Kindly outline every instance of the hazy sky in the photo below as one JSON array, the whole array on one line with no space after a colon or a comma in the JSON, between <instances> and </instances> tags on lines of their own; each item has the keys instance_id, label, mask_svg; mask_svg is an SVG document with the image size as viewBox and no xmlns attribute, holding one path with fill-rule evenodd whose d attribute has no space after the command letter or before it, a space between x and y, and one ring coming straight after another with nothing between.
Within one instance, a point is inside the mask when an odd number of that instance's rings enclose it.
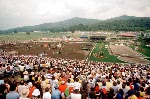
<instances>
[{"instance_id":1,"label":"hazy sky","mask_svg":"<svg viewBox=\"0 0 150 99\"><path fill-rule=\"evenodd\" d=\"M75 17L89 18L93 18L102 20L118 16L125 15L135 16L146 17L150 17L150 0L0 0L0 30L8 29L16 27L26 26L35 25L43 23L55 22L64 20L69 19Z\"/></svg>"}]
</instances>

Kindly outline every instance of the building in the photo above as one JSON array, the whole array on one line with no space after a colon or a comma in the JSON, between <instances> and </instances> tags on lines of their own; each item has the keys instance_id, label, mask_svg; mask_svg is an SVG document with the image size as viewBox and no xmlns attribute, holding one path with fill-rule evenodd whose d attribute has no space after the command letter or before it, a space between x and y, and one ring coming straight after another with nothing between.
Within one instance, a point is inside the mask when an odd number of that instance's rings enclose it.
<instances>
[{"instance_id":1,"label":"building","mask_svg":"<svg viewBox=\"0 0 150 99\"><path fill-rule=\"evenodd\" d=\"M88 39L88 36L84 35L83 35L79 37L83 39Z\"/></svg>"},{"instance_id":2,"label":"building","mask_svg":"<svg viewBox=\"0 0 150 99\"><path fill-rule=\"evenodd\" d=\"M90 36L90 40L95 41L105 41L106 40L106 36Z\"/></svg>"},{"instance_id":3,"label":"building","mask_svg":"<svg viewBox=\"0 0 150 99\"><path fill-rule=\"evenodd\" d=\"M122 33L117 35L120 37L127 37L132 38L137 36L131 33Z\"/></svg>"}]
</instances>

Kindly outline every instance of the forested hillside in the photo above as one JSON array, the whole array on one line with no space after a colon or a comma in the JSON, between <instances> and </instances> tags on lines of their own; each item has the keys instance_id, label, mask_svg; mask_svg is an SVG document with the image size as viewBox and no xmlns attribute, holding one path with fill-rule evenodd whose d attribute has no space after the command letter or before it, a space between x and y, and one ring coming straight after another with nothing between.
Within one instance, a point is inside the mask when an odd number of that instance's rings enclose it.
<instances>
[{"instance_id":1,"label":"forested hillside","mask_svg":"<svg viewBox=\"0 0 150 99\"><path fill-rule=\"evenodd\" d=\"M32 26L28 26L16 28L3 31L0 31L2 33L22 32L38 31L42 31L59 32L71 31L74 32L75 30L88 31L96 31L100 30L115 31L141 31L150 30L150 18L148 17L143 17L125 16L126 15L122 16L105 20L89 19L82 18L78 18L78 17L70 19L63 21L52 23L46 23L38 25Z\"/></svg>"}]
</instances>

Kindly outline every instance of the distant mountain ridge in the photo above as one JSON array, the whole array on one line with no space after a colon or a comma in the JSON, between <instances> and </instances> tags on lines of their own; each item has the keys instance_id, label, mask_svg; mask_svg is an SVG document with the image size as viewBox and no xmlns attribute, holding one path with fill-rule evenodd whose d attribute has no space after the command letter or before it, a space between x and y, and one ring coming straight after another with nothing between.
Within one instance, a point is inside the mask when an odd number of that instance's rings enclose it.
<instances>
[{"instance_id":1,"label":"distant mountain ridge","mask_svg":"<svg viewBox=\"0 0 150 99\"><path fill-rule=\"evenodd\" d=\"M76 17L71 19L70 19L58 22L52 23L46 23L38 25L35 26L40 27L42 26L43 27L51 28L62 27L66 27L80 24L87 25L95 23L96 23L100 20L94 19L89 19Z\"/></svg>"},{"instance_id":2,"label":"distant mountain ridge","mask_svg":"<svg viewBox=\"0 0 150 99\"><path fill-rule=\"evenodd\" d=\"M45 23L33 26L27 26L21 27L10 29L4 31L2 32L7 33L12 32L16 30L19 32L25 32L29 31L42 30L50 28L60 28L60 27L64 28L72 26L81 24L86 25L94 24L99 22L99 20L95 19L89 19L76 17L74 18L58 22L50 23Z\"/></svg>"},{"instance_id":3,"label":"distant mountain ridge","mask_svg":"<svg viewBox=\"0 0 150 99\"><path fill-rule=\"evenodd\" d=\"M131 16L123 15L118 17L107 19L110 20L125 20L134 19L141 18L139 17Z\"/></svg>"},{"instance_id":4,"label":"distant mountain ridge","mask_svg":"<svg viewBox=\"0 0 150 99\"><path fill-rule=\"evenodd\" d=\"M85 28L81 30L92 30L90 31L97 30L105 30L105 26L106 28L107 26L106 30L110 30L111 30L111 29L113 25L114 28L112 30L132 30L132 29L128 28L130 27L135 28L134 31L137 27L139 29L137 30L149 29L150 31L150 17L142 17L128 16L124 15L122 16L113 18L105 20L91 19L81 18L77 17L70 19L58 22L50 23L45 23L33 26L27 26L15 28L7 30L1 31L0 32L1 33L11 33L15 31L15 30L19 32L23 32L38 31L52 31L50 30L57 31L55 30L63 31L67 31L72 30L69 28L73 28L78 30L78 27L82 28L83 27ZM117 29L117 27L121 27L121 29ZM108 25L109 27L110 25L110 29L109 29ZM78 26L79 25L81 26ZM145 27L147 28L144 28ZM86 29L87 28L89 29Z\"/></svg>"}]
</instances>

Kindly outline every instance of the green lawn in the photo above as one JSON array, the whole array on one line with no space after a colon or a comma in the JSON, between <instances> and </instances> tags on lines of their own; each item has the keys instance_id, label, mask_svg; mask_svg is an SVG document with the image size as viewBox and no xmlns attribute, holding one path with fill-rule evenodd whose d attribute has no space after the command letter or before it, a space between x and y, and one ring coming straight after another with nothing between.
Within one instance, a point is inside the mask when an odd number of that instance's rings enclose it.
<instances>
[{"instance_id":1,"label":"green lawn","mask_svg":"<svg viewBox=\"0 0 150 99\"><path fill-rule=\"evenodd\" d=\"M135 46L131 46L129 47L133 50L135 50Z\"/></svg>"},{"instance_id":2,"label":"green lawn","mask_svg":"<svg viewBox=\"0 0 150 99\"><path fill-rule=\"evenodd\" d=\"M140 45L142 46L138 46L138 50L137 51L142 54L146 56L147 57L149 57L144 59L150 60L150 47L144 46L146 45ZM137 46L130 46L130 49L131 47L134 51L135 49L135 47Z\"/></svg>"},{"instance_id":3,"label":"green lawn","mask_svg":"<svg viewBox=\"0 0 150 99\"><path fill-rule=\"evenodd\" d=\"M105 44L107 43L97 43L96 47L93 51L89 59L91 61L95 61L108 62L120 63L124 63L124 62L118 59L117 60L117 56L111 55L110 55L108 50L109 49L105 48ZM93 55L94 53L98 53L99 52L103 52L104 53L103 56L105 57L101 58L95 57ZM99 47L102 46L101 48Z\"/></svg>"},{"instance_id":4,"label":"green lawn","mask_svg":"<svg viewBox=\"0 0 150 99\"><path fill-rule=\"evenodd\" d=\"M30 39L35 40L36 40L40 38L49 37L59 36L63 36L70 35L70 33L57 33L43 32L31 32L30 35L27 35L26 33L18 32L20 33L16 33L4 34L0 34L0 39L1 41L5 41L12 40L10 41L23 40L32 40Z\"/></svg>"},{"instance_id":5,"label":"green lawn","mask_svg":"<svg viewBox=\"0 0 150 99\"><path fill-rule=\"evenodd\" d=\"M148 57L149 57L149 58L145 58L149 60L150 60L150 52L150 47L145 46L142 45L138 47L142 49L145 51L139 50L138 49L139 52Z\"/></svg>"},{"instance_id":6,"label":"green lawn","mask_svg":"<svg viewBox=\"0 0 150 99\"><path fill-rule=\"evenodd\" d=\"M145 50L145 52L144 52L140 50L138 50L138 51L147 56L150 57L150 47L144 46L138 46L141 48Z\"/></svg>"}]
</instances>

